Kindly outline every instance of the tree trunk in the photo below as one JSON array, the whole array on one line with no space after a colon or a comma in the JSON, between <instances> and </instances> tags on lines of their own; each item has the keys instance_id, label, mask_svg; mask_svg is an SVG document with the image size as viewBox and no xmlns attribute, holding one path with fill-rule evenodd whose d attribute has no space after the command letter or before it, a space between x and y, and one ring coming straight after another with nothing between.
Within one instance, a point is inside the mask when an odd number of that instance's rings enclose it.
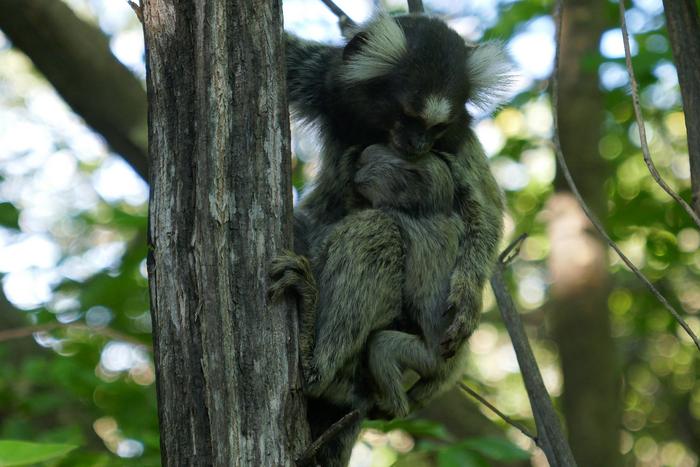
<instances>
[{"instance_id":1,"label":"tree trunk","mask_svg":"<svg viewBox=\"0 0 700 467\"><path fill-rule=\"evenodd\" d=\"M555 182L558 192L549 203L549 233L551 245L549 264L552 283L550 301L547 307L552 336L558 345L563 376L563 405L571 447L579 466L616 466L621 462L618 446L620 421L620 378L615 346L611 334L607 298L611 284L607 266L606 248L594 234L585 215L560 178ZM561 145L568 164L583 196L595 212L602 217L606 210L605 192L601 188L601 181L608 170L598 151L604 105L598 82L597 70L584 68L587 57L596 56L601 34L606 26L606 3L598 0L564 0L559 76L559 121Z\"/></svg>"},{"instance_id":2,"label":"tree trunk","mask_svg":"<svg viewBox=\"0 0 700 467\"><path fill-rule=\"evenodd\" d=\"M663 0L668 32L677 69L683 102L688 141L692 189L692 205L695 212L700 216L700 22L696 0Z\"/></svg>"},{"instance_id":3,"label":"tree trunk","mask_svg":"<svg viewBox=\"0 0 700 467\"><path fill-rule=\"evenodd\" d=\"M163 465L170 466L289 466L309 441L298 364L296 315L289 303L274 305L267 299L267 264L281 249L291 247L291 198L288 109L285 94L281 7L277 0L146 0L143 5L148 77L151 204L149 215L149 269Z\"/></svg>"}]
</instances>

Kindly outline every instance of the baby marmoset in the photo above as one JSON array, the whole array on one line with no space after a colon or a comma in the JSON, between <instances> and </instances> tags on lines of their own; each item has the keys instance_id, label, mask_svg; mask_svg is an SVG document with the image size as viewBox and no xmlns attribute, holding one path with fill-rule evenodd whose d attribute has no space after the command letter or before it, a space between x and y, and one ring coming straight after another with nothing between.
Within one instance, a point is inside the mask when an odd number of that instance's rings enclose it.
<instances>
[{"instance_id":1,"label":"baby marmoset","mask_svg":"<svg viewBox=\"0 0 700 467\"><path fill-rule=\"evenodd\" d=\"M359 193L376 209L380 209L390 217L398 228L402 241L404 262L401 313L389 328L376 331L370 336L366 350L374 402L379 410L392 416L406 416L409 410L409 402L402 384L404 370L411 369L417 372L423 380L446 376L441 373L451 373L458 359L443 357L440 346L448 327L455 319L455 312L446 307L450 286L450 277L456 263L460 239L466 231L463 219L454 209L455 186L450 167L451 154L436 152L407 156L388 146L373 145L362 152L354 182Z\"/></svg>"}]
</instances>

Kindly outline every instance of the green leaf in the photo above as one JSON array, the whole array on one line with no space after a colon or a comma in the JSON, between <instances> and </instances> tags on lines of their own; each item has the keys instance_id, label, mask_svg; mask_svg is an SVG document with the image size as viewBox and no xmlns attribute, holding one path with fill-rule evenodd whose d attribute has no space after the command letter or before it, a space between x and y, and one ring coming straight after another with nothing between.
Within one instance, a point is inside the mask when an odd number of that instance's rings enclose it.
<instances>
[{"instance_id":1,"label":"green leaf","mask_svg":"<svg viewBox=\"0 0 700 467\"><path fill-rule=\"evenodd\" d=\"M370 428L384 432L388 432L394 430L402 430L416 437L429 437L444 440L449 438L447 431L441 424L422 419L399 419L388 421L381 421L377 420L364 422L363 427Z\"/></svg>"},{"instance_id":2,"label":"green leaf","mask_svg":"<svg viewBox=\"0 0 700 467\"><path fill-rule=\"evenodd\" d=\"M493 437L482 437L480 438L473 438L460 442L459 445L463 447L477 452L490 459L500 461L505 461L526 460L530 458L530 454L515 445L506 439Z\"/></svg>"},{"instance_id":3,"label":"green leaf","mask_svg":"<svg viewBox=\"0 0 700 467\"><path fill-rule=\"evenodd\" d=\"M47 444L22 441L4 440L0 440L0 467L19 466L33 464L65 456L71 451L77 448L77 446L64 444Z\"/></svg>"},{"instance_id":4,"label":"green leaf","mask_svg":"<svg viewBox=\"0 0 700 467\"><path fill-rule=\"evenodd\" d=\"M401 455L397 460L391 467L435 467L434 457L433 453L427 452L419 452L411 451L411 452Z\"/></svg>"},{"instance_id":5,"label":"green leaf","mask_svg":"<svg viewBox=\"0 0 700 467\"><path fill-rule=\"evenodd\" d=\"M0 204L0 226L19 230L18 219L19 221L19 211L12 203L4 202Z\"/></svg>"},{"instance_id":6,"label":"green leaf","mask_svg":"<svg viewBox=\"0 0 700 467\"><path fill-rule=\"evenodd\" d=\"M476 453L457 446L454 446L437 452L438 467L489 467L488 462Z\"/></svg>"}]
</instances>

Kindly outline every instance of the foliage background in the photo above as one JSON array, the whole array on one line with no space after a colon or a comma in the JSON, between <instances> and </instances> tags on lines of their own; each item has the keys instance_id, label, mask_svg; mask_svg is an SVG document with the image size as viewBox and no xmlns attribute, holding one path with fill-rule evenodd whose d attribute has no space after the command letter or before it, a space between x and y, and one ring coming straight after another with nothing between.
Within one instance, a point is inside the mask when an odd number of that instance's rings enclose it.
<instances>
[{"instance_id":1,"label":"foliage background","mask_svg":"<svg viewBox=\"0 0 700 467\"><path fill-rule=\"evenodd\" d=\"M149 189L140 177L72 112L22 53L0 34L0 272L3 286L0 301L0 438L65 443L81 446L58 462L62 465L159 465L157 418L145 265L146 203ZM700 386L696 380L697 353L669 315L627 270L589 234L588 225L560 186L551 145L552 121L547 88L552 65L554 28L549 0L485 0L461 2L425 1L428 10L445 18L469 40L497 38L507 42L520 72L510 104L481 113L475 127L489 154L494 172L508 195L507 240L524 231L530 234L511 274L513 294L522 311L546 383L566 418L576 455L593 455L598 465L697 466L700 447ZM593 39L599 46L583 55L575 64L596 80L604 112L578 116L602 131L595 141L570 141L592 150L572 161L577 179L620 246L685 314L692 328L700 332L700 234L684 213L653 182L642 160L624 67L617 6L613 1L568 1L597 12L602 35ZM461 393L455 392L419 416L426 420L371 425L353 453L355 465L492 465L522 463L519 452L500 440L506 438L530 453L532 465L547 465L531 441ZM665 29L661 0L633 0L627 15L652 156L667 182L689 199L689 170L678 84ZM488 294L482 324L470 342L472 352L464 380L511 417L532 426L530 409L507 334ZM69 0L69 4L82 20L97 25L108 35L112 52L141 79L145 76L141 27L126 2L111 0ZM334 18L318 0L287 0L284 5L286 27L303 36L328 41L340 40ZM312 133L293 128L295 196L315 171L318 156ZM600 289L603 298L597 314L585 315L585 309L561 288L577 288L593 298ZM593 331L557 325L557 314L580 308L584 322L596 324ZM597 374L597 365L609 367L612 391L596 394L597 383L576 376ZM369 16L373 2L337 1L357 21ZM586 338L578 358L563 357L563 348L583 334ZM606 453L599 438L613 439L615 453ZM599 255L603 258L602 270L594 267ZM389 2L388 8L401 8L401 2Z\"/></svg>"}]
</instances>

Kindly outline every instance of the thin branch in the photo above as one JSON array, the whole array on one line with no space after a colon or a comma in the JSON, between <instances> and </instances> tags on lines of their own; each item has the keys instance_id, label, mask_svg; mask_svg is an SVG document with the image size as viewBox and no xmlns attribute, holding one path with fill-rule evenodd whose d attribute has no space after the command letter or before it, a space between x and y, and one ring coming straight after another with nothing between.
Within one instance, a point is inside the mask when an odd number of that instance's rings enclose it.
<instances>
[{"instance_id":1,"label":"thin branch","mask_svg":"<svg viewBox=\"0 0 700 467\"><path fill-rule=\"evenodd\" d=\"M360 412L357 410L353 410L334 423L315 440L311 444L299 459L296 460L297 467L302 467L311 464L319 449L334 438L345 428L351 424L357 422L360 418Z\"/></svg>"},{"instance_id":2,"label":"thin branch","mask_svg":"<svg viewBox=\"0 0 700 467\"><path fill-rule=\"evenodd\" d=\"M38 332L45 332L58 328L60 323L48 323L50 324L45 324L16 328L0 331L0 343L23 338L30 336Z\"/></svg>"},{"instance_id":3,"label":"thin branch","mask_svg":"<svg viewBox=\"0 0 700 467\"><path fill-rule=\"evenodd\" d=\"M568 467L576 465L571 449L562 430L561 425L541 376L538 366L526 335L522 321L508 292L503 275L504 263L497 263L491 279L491 284L501 315L509 334L516 355L530 403L537 428L537 444L544 452L550 465L555 466Z\"/></svg>"},{"instance_id":4,"label":"thin branch","mask_svg":"<svg viewBox=\"0 0 700 467\"><path fill-rule=\"evenodd\" d=\"M104 327L93 327L77 323L70 323L66 324L56 322L29 326L0 331L0 343L31 336L36 333L43 332L48 332L57 329L74 329L79 330L109 338L109 339L121 341L150 350L150 346L129 335L113 329Z\"/></svg>"},{"instance_id":5,"label":"thin branch","mask_svg":"<svg viewBox=\"0 0 700 467\"><path fill-rule=\"evenodd\" d=\"M650 154L646 134L645 126L639 99L639 92L638 85L633 68L629 40L629 36L626 23L624 0L619 0L620 17L625 54L625 59L631 85L632 101L639 133L641 148L644 160L652 176L659 186L680 205L693 220L700 229L700 218L686 201L682 198L672 189L667 184L663 179L656 168Z\"/></svg>"},{"instance_id":6,"label":"thin branch","mask_svg":"<svg viewBox=\"0 0 700 467\"><path fill-rule=\"evenodd\" d=\"M600 235L604 238L607 243L618 255L627 266L669 312L691 338L696 346L700 351L700 340L687 323L670 303L622 251L619 247L611 238L592 212L580 193L574 181L563 154L559 137L558 114L558 74L560 47L561 25L562 20L561 13L562 9L561 0L557 0L557 28L555 61L554 72L552 76L552 91L551 95L554 132L553 139L556 157L563 175L572 193L575 197L586 215Z\"/></svg>"},{"instance_id":7,"label":"thin branch","mask_svg":"<svg viewBox=\"0 0 700 467\"><path fill-rule=\"evenodd\" d=\"M519 430L519 431L539 445L537 437L533 434L524 426L503 413L487 400L474 390L464 383L460 383L460 387L472 397L489 409L508 424Z\"/></svg>"},{"instance_id":8,"label":"thin branch","mask_svg":"<svg viewBox=\"0 0 700 467\"><path fill-rule=\"evenodd\" d=\"M506 266L512 262L519 253L521 248L524 241L528 236L528 233L523 233L510 243L499 256L498 261L501 265Z\"/></svg>"},{"instance_id":9,"label":"thin branch","mask_svg":"<svg viewBox=\"0 0 700 467\"><path fill-rule=\"evenodd\" d=\"M346 13L331 0L321 0L338 18L339 24L342 31L344 35L353 28L357 27L357 23L352 20Z\"/></svg>"},{"instance_id":10,"label":"thin branch","mask_svg":"<svg viewBox=\"0 0 700 467\"><path fill-rule=\"evenodd\" d=\"M408 0L408 4L409 12L412 13L424 13L424 8L422 0Z\"/></svg>"}]
</instances>

